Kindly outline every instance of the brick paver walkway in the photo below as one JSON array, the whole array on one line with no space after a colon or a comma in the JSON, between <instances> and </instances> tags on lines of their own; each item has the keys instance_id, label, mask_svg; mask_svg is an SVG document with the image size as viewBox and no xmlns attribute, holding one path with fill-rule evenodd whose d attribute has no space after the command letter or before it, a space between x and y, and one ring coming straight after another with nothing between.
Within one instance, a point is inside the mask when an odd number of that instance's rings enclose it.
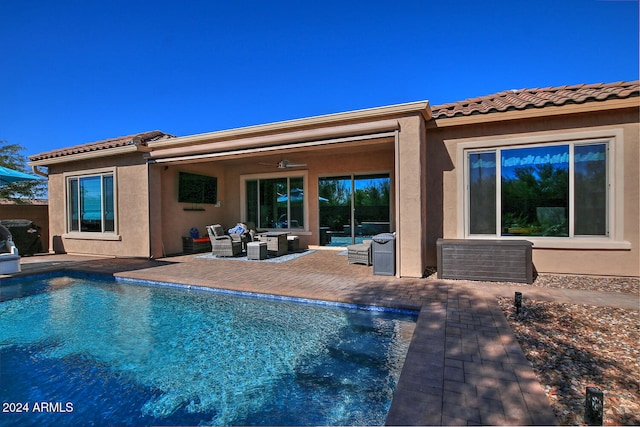
<instances>
[{"instance_id":1,"label":"brick paver walkway","mask_svg":"<svg viewBox=\"0 0 640 427\"><path fill-rule=\"evenodd\" d=\"M284 263L253 262L234 260L201 259L196 256L171 257L159 260L117 259L64 256L40 256L22 259L23 275L59 269L108 274L130 278L315 299L421 310L417 324L387 420L388 425L553 425L556 421L545 395L496 301L496 296L513 296L514 287L469 282L398 278L372 275L372 268L360 265L348 265L346 257L331 251L317 251ZM575 291L518 286L516 290L531 298L622 306L629 303L629 298L616 294L598 293L598 299L593 303L593 292Z\"/></svg>"}]
</instances>

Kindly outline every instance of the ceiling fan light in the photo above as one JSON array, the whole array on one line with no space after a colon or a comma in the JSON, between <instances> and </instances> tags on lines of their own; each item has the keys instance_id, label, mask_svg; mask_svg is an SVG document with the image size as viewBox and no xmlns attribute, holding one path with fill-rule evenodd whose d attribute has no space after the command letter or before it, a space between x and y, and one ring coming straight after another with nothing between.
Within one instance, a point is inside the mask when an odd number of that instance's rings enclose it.
<instances>
[{"instance_id":1,"label":"ceiling fan light","mask_svg":"<svg viewBox=\"0 0 640 427\"><path fill-rule=\"evenodd\" d=\"M275 166L279 169L284 169L296 167L304 167L308 165L305 163L292 163L288 160L284 159L274 164L264 163L258 163L265 166Z\"/></svg>"}]
</instances>

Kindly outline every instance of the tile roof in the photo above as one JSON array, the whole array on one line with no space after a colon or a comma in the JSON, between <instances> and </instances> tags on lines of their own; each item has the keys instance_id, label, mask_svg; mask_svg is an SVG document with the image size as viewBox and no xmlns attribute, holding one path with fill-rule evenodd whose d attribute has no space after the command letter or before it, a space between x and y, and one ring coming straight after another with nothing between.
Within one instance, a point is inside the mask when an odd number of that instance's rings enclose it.
<instances>
[{"instance_id":1,"label":"tile roof","mask_svg":"<svg viewBox=\"0 0 640 427\"><path fill-rule=\"evenodd\" d=\"M131 145L146 146L148 142L172 138L176 137L156 130L147 132L130 135L84 144L66 148L51 151L29 156L30 161L36 161L57 158L77 154L79 154L111 148L117 148Z\"/></svg>"},{"instance_id":2,"label":"tile roof","mask_svg":"<svg viewBox=\"0 0 640 427\"><path fill-rule=\"evenodd\" d=\"M442 119L520 110L572 104L581 104L589 102L599 102L614 99L622 99L640 96L640 81L624 82L589 84L531 89L509 90L494 94L436 106L432 106L432 119ZM49 160L66 156L132 145L145 146L150 142L165 139L175 138L175 136L158 131L152 131L104 140L51 151L29 156L30 161Z\"/></svg>"},{"instance_id":3,"label":"tile roof","mask_svg":"<svg viewBox=\"0 0 640 427\"><path fill-rule=\"evenodd\" d=\"M467 116L554 106L561 106L569 104L579 104L617 99L621 99L640 96L640 81L625 82L589 84L531 89L509 90L486 96L472 98L462 101L440 105L432 107L432 119L442 119Z\"/></svg>"}]
</instances>

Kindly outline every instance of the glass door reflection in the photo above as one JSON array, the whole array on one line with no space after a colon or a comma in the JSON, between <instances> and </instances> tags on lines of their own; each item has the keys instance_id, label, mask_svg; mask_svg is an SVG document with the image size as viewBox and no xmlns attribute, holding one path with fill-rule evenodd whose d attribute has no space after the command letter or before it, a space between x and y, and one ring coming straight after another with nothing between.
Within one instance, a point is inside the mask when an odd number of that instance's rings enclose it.
<instances>
[{"instance_id":1,"label":"glass door reflection","mask_svg":"<svg viewBox=\"0 0 640 427\"><path fill-rule=\"evenodd\" d=\"M377 174L373 175L359 175L319 178L319 203L320 245L333 246L346 246L350 244L359 243L377 234L390 231L390 178L388 174Z\"/></svg>"}]
</instances>

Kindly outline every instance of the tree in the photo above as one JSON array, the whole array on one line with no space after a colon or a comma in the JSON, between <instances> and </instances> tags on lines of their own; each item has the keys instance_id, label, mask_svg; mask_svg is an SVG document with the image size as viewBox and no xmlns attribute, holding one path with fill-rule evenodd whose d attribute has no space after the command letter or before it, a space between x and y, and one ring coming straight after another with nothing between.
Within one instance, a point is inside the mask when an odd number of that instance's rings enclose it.
<instances>
[{"instance_id":1,"label":"tree","mask_svg":"<svg viewBox=\"0 0 640 427\"><path fill-rule=\"evenodd\" d=\"M551 164L543 164L535 166L529 166L515 169L515 177L502 177L502 228L514 227L531 228L538 228L538 231L530 231L531 235L549 235L564 236L568 235L569 181L568 169L555 166ZM562 212L562 219L558 216L557 212ZM545 215L545 211L547 218L541 218Z\"/></svg>"},{"instance_id":2,"label":"tree","mask_svg":"<svg viewBox=\"0 0 640 427\"><path fill-rule=\"evenodd\" d=\"M46 196L47 184L46 180L36 180L32 181L24 181L6 184L0 186L0 199L4 199L13 201L19 204L29 204L34 199L40 198ZM27 158L21 153L26 149L18 144L10 144L4 140L0 140L0 165L12 169L27 173L29 173L27 166Z\"/></svg>"},{"instance_id":3,"label":"tree","mask_svg":"<svg viewBox=\"0 0 640 427\"><path fill-rule=\"evenodd\" d=\"M351 197L350 182L348 186L346 179L335 178L337 179L324 179L319 181L319 196L327 199L327 205L338 206L349 205L351 202Z\"/></svg>"}]
</instances>

